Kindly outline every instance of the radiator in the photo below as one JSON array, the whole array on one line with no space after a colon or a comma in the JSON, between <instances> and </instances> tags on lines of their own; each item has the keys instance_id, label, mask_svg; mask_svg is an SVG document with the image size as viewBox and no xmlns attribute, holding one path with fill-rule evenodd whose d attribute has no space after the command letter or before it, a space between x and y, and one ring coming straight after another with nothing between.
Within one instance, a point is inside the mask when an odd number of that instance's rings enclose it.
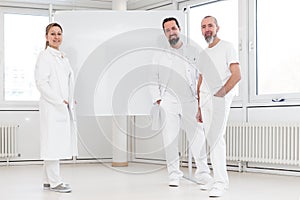
<instances>
[{"instance_id":1,"label":"radiator","mask_svg":"<svg viewBox=\"0 0 300 200\"><path fill-rule=\"evenodd\" d=\"M0 158L10 158L19 156L19 154L17 151L17 134L18 126L16 125L0 125Z\"/></svg>"},{"instance_id":2,"label":"radiator","mask_svg":"<svg viewBox=\"0 0 300 200\"><path fill-rule=\"evenodd\" d=\"M238 161L253 162L277 164L294 165L300 165L300 124L290 124L284 123L280 124L270 123L228 123L226 130L227 156L227 160L234 161Z\"/></svg>"}]
</instances>

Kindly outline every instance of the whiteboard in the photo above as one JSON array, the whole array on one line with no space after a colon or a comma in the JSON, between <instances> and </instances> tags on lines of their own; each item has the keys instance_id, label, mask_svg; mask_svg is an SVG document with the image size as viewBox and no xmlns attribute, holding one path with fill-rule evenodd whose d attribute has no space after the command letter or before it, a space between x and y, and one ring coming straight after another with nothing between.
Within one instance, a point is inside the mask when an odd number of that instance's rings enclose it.
<instances>
[{"instance_id":1,"label":"whiteboard","mask_svg":"<svg viewBox=\"0 0 300 200\"><path fill-rule=\"evenodd\" d=\"M66 54L76 75L75 90L75 97L78 103L77 110L77 114L81 115L96 116L125 115L149 115L152 104L150 95L148 91L147 85L149 70L152 63L152 56L155 52L155 49L164 45L168 45L162 29L162 22L165 17L176 17L181 27L181 33L185 34L185 14L181 11L57 11L54 17L55 21L62 25L64 33L64 40L61 48Z\"/></svg>"}]
</instances>

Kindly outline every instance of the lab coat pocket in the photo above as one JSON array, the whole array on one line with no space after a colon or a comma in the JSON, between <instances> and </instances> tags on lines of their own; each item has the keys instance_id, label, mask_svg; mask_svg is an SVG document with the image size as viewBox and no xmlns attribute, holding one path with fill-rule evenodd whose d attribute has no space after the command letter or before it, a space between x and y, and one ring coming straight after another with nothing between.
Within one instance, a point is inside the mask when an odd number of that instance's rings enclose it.
<instances>
[{"instance_id":1,"label":"lab coat pocket","mask_svg":"<svg viewBox=\"0 0 300 200\"><path fill-rule=\"evenodd\" d=\"M155 131L160 129L161 127L161 123L162 119L161 118L161 110L160 105L156 104L151 108L151 109L150 113L152 121L152 130L156 130Z\"/></svg>"},{"instance_id":2,"label":"lab coat pocket","mask_svg":"<svg viewBox=\"0 0 300 200\"><path fill-rule=\"evenodd\" d=\"M59 104L61 105L57 105L55 108L55 112L54 110L56 122L67 122L68 116L69 116L68 109L66 104Z\"/></svg>"}]
</instances>

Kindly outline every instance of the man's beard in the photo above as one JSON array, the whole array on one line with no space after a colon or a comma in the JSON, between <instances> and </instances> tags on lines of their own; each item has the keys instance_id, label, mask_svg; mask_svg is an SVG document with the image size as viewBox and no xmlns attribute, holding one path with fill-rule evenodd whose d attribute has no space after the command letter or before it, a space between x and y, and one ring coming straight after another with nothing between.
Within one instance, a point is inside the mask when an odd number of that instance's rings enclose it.
<instances>
[{"instance_id":1,"label":"man's beard","mask_svg":"<svg viewBox=\"0 0 300 200\"><path fill-rule=\"evenodd\" d=\"M213 43L214 40L216 36L208 36L206 37L205 38L206 42L209 44Z\"/></svg>"},{"instance_id":2,"label":"man's beard","mask_svg":"<svg viewBox=\"0 0 300 200\"><path fill-rule=\"evenodd\" d=\"M180 38L179 37L175 37L177 38L169 39L169 42L171 46L175 46L178 42Z\"/></svg>"}]
</instances>

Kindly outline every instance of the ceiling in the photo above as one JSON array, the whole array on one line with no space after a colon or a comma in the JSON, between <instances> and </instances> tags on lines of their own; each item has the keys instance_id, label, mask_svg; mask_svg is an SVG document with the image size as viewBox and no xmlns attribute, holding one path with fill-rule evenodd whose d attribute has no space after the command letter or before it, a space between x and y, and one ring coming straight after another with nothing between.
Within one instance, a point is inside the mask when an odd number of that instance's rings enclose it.
<instances>
[{"instance_id":1,"label":"ceiling","mask_svg":"<svg viewBox=\"0 0 300 200\"><path fill-rule=\"evenodd\" d=\"M61 7L70 6L76 8L92 8L107 9L111 9L113 0L0 0L0 6L6 6L39 7L45 7L50 5L48 4L52 4L54 8L57 7ZM151 7L155 7L164 5L173 4L171 3L175 0L127 0L127 9L129 10L140 9L146 9ZM120 1L122 0L118 0L116 1Z\"/></svg>"}]
</instances>

